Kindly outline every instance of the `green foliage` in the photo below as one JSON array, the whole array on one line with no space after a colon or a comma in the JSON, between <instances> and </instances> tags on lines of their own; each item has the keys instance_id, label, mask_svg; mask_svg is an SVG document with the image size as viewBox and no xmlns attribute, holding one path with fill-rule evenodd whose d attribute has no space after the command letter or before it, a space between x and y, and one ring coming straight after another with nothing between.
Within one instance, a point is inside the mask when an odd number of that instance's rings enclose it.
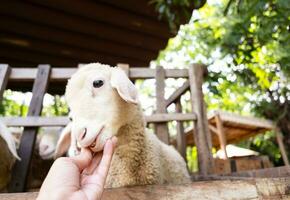
<instances>
[{"instance_id":1,"label":"green foliage","mask_svg":"<svg viewBox=\"0 0 290 200\"><path fill-rule=\"evenodd\" d=\"M58 96L60 95L55 95L53 99L53 104L49 105L50 106L43 107L42 114L42 116L67 116L69 111L66 103L64 97Z\"/></svg>"},{"instance_id":2,"label":"green foliage","mask_svg":"<svg viewBox=\"0 0 290 200\"><path fill-rule=\"evenodd\" d=\"M2 102L0 104L0 116L26 116L28 112L28 103L25 103L25 99L27 102L28 98L26 95L25 97L23 93L18 92L14 92L10 90L6 90L4 93ZM45 105L42 110L42 116L66 116L68 113L68 107L65 102L64 98L57 95L53 97L53 103L48 105ZM23 103L19 103L19 99L21 102Z\"/></svg>"},{"instance_id":3,"label":"green foliage","mask_svg":"<svg viewBox=\"0 0 290 200\"><path fill-rule=\"evenodd\" d=\"M28 106L24 104L24 102L20 104L18 103L14 100L9 97L11 97L13 93L11 90L6 90L3 95L3 99L0 103L0 115L3 116L26 116L28 111Z\"/></svg>"},{"instance_id":4,"label":"green foliage","mask_svg":"<svg viewBox=\"0 0 290 200\"><path fill-rule=\"evenodd\" d=\"M289 54L290 46L290 6L289 1L281 0L227 0L217 1L211 0L203 7L197 11L194 11L191 22L181 27L176 37L169 40L168 44L165 50L161 51L157 60L158 64L166 66L169 63L179 66L185 66L191 63L204 63L208 65L209 74L206 81L205 88L205 97L209 110L221 109L242 114L252 114L274 120L278 125L286 137L285 143L290 141L290 121L290 110L289 106L290 96L290 58ZM271 137L266 134L250 140L247 146L255 149L262 153L269 153L271 158L277 164L281 162L281 157L277 149L276 141Z\"/></svg>"},{"instance_id":5,"label":"green foliage","mask_svg":"<svg viewBox=\"0 0 290 200\"><path fill-rule=\"evenodd\" d=\"M155 5L156 10L159 14L159 18L167 20L170 27L172 31L177 31L180 24L185 23L187 23L191 16L192 12L193 9L197 9L203 6L206 2L206 0L151 0L151 2L150 3Z\"/></svg>"},{"instance_id":6,"label":"green foliage","mask_svg":"<svg viewBox=\"0 0 290 200\"><path fill-rule=\"evenodd\" d=\"M197 148L195 147L187 147L186 152L186 156L188 169L192 172L197 172L198 170L197 154Z\"/></svg>"},{"instance_id":7,"label":"green foliage","mask_svg":"<svg viewBox=\"0 0 290 200\"><path fill-rule=\"evenodd\" d=\"M269 131L264 134L261 134L253 138L251 138L248 140L241 142L238 144L239 146L251 149L255 151L257 151L264 155L268 155L271 161L276 165L283 165L283 163L281 157L280 151L277 145L276 144L276 137L274 131Z\"/></svg>"}]
</instances>

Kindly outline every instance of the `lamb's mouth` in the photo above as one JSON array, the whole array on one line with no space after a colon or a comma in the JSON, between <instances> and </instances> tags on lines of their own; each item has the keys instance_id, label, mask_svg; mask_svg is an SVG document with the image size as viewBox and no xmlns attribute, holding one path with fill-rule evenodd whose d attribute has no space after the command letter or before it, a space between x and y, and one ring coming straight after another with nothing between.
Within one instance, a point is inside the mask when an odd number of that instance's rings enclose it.
<instances>
[{"instance_id":1,"label":"lamb's mouth","mask_svg":"<svg viewBox=\"0 0 290 200\"><path fill-rule=\"evenodd\" d=\"M90 146L88 147L93 148L96 146L99 135L100 135L105 127L104 125L103 125L97 134L96 138L94 140Z\"/></svg>"}]
</instances>

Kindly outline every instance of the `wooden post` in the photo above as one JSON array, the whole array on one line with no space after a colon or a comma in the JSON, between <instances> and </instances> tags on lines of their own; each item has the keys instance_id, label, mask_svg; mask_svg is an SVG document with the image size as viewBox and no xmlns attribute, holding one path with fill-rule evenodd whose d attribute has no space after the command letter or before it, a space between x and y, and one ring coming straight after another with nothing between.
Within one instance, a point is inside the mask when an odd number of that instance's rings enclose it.
<instances>
[{"instance_id":1,"label":"wooden post","mask_svg":"<svg viewBox=\"0 0 290 200\"><path fill-rule=\"evenodd\" d=\"M283 136L279 128L277 126L275 129L276 135L276 137L278 144L282 157L283 161L286 166L289 166L289 162L288 158L284 144L283 140Z\"/></svg>"},{"instance_id":2,"label":"wooden post","mask_svg":"<svg viewBox=\"0 0 290 200\"><path fill-rule=\"evenodd\" d=\"M186 143L184 130L183 123L181 121L177 121L177 137L176 135L177 148L182 157L186 160ZM175 107L176 113L182 113L182 108L180 100L180 98L178 98L175 104Z\"/></svg>"},{"instance_id":3,"label":"wooden post","mask_svg":"<svg viewBox=\"0 0 290 200\"><path fill-rule=\"evenodd\" d=\"M16 162L13 168L10 186L9 187L9 192L24 192L26 188L26 182L28 174L33 151L36 138L37 130L39 128L28 127L24 129L21 139L20 146L18 151L21 161L16 161ZM33 93L28 112L28 116L39 116L41 113L43 101L44 96L49 82L49 78L51 69L49 65L39 65L36 78L34 82L32 93Z\"/></svg>"},{"instance_id":4,"label":"wooden post","mask_svg":"<svg viewBox=\"0 0 290 200\"><path fill-rule=\"evenodd\" d=\"M208 126L207 114L204 100L202 91L203 77L204 65L198 64L194 64L189 66L189 76L191 95L192 107L192 111L197 114L197 119L194 123L194 133L195 143L197 147L198 155L198 161L199 173L202 175L207 175L213 172L213 165L214 165L211 151L212 147L211 137Z\"/></svg>"},{"instance_id":5,"label":"wooden post","mask_svg":"<svg viewBox=\"0 0 290 200\"><path fill-rule=\"evenodd\" d=\"M129 64L119 63L118 62L117 67L118 67L124 70L128 77L130 77L129 74Z\"/></svg>"},{"instance_id":6,"label":"wooden post","mask_svg":"<svg viewBox=\"0 0 290 200\"><path fill-rule=\"evenodd\" d=\"M163 67L159 66L156 69L156 76L155 74L156 82L156 113L166 113L166 102L164 97L165 89L165 71ZM155 132L160 140L162 140L164 143L169 144L169 135L168 130L167 123L156 123L155 126Z\"/></svg>"},{"instance_id":7,"label":"wooden post","mask_svg":"<svg viewBox=\"0 0 290 200\"><path fill-rule=\"evenodd\" d=\"M224 159L228 159L226 147L227 143L226 137L222 121L219 113L217 111L215 114L215 119L217 130L217 134L219 139L220 145L220 147L223 152Z\"/></svg>"},{"instance_id":8,"label":"wooden post","mask_svg":"<svg viewBox=\"0 0 290 200\"><path fill-rule=\"evenodd\" d=\"M1 64L0 67L0 103L2 100L4 91L6 88L8 81L11 70L9 66L6 64Z\"/></svg>"}]
</instances>

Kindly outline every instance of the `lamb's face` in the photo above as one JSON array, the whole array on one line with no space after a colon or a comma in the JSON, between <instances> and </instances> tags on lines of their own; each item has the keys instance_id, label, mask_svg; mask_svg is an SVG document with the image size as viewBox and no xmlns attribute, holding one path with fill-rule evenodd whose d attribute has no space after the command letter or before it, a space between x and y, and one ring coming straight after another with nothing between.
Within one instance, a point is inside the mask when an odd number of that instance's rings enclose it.
<instances>
[{"instance_id":1,"label":"lamb's face","mask_svg":"<svg viewBox=\"0 0 290 200\"><path fill-rule=\"evenodd\" d=\"M107 65L95 64L90 64L83 67L75 73L69 81L66 90L66 98L71 112L72 124L72 135L78 142L81 147L89 147L96 152L102 150L106 140L114 136L123 124L123 120L121 115L122 109L126 103L135 101L136 95L136 91L131 90L132 84L126 76L124 72L117 68L113 68Z\"/></svg>"}]
</instances>

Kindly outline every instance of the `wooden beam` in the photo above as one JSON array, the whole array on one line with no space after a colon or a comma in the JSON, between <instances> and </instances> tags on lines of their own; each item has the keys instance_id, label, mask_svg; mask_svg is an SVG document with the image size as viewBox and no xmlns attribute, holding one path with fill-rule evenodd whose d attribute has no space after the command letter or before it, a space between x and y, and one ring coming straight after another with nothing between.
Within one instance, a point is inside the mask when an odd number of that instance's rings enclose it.
<instances>
[{"instance_id":1,"label":"wooden beam","mask_svg":"<svg viewBox=\"0 0 290 200\"><path fill-rule=\"evenodd\" d=\"M185 136L183 123L181 121L177 121L177 133L176 137L177 149L181 155L184 159L186 162L186 141ZM175 105L175 109L176 113L182 113L182 106L179 98L176 102Z\"/></svg>"},{"instance_id":2,"label":"wooden beam","mask_svg":"<svg viewBox=\"0 0 290 200\"><path fill-rule=\"evenodd\" d=\"M25 50L17 48L12 48L4 47L3 44L0 48L0 55L4 56L11 59L15 58L19 58L28 62L46 63L50 63L52 65L66 66L75 64L75 66L78 62L82 62L82 61L77 59L77 58L74 59L70 58L66 58L59 56L54 56L34 51L29 50Z\"/></svg>"},{"instance_id":3,"label":"wooden beam","mask_svg":"<svg viewBox=\"0 0 290 200\"><path fill-rule=\"evenodd\" d=\"M168 25L159 21L158 19L153 20L133 13L129 13L123 10L117 9L114 7L94 2L86 1L78 1L72 2L68 0L60 0L56 1L46 0L41 1L34 0L30 0L37 4L43 5L52 9L60 10L64 12L83 17L87 19L87 20L100 21L106 24L110 24L116 26L121 28L119 29L127 29L133 31L140 32L140 34L146 34L161 38L167 39L171 36ZM110 17L106 16L110 12Z\"/></svg>"},{"instance_id":4,"label":"wooden beam","mask_svg":"<svg viewBox=\"0 0 290 200\"><path fill-rule=\"evenodd\" d=\"M258 118L249 116L243 116L233 113L226 112L219 110L218 110L215 112L208 116L208 120L214 119L216 113L219 113L221 120L225 123L231 123L237 126L245 127L256 127L254 128L260 127L262 128L271 130L275 128L275 126L273 122L269 120L263 119Z\"/></svg>"},{"instance_id":5,"label":"wooden beam","mask_svg":"<svg viewBox=\"0 0 290 200\"><path fill-rule=\"evenodd\" d=\"M165 92L165 71L163 67L159 66L156 69L156 77L155 75L156 83L156 113L158 114L163 113L167 113L167 109L165 103L165 96L164 98ZM166 144L169 144L169 133L167 123L156 123L155 126L155 133L161 141L162 141Z\"/></svg>"},{"instance_id":6,"label":"wooden beam","mask_svg":"<svg viewBox=\"0 0 290 200\"><path fill-rule=\"evenodd\" d=\"M6 2L2 4L0 10L1 14L11 17L16 17L35 24L40 24L43 26L49 27L52 29L61 29L66 31L79 33L98 38L106 42L111 42L133 46L138 47L142 49L155 50L159 48L164 47L169 36L167 31L167 37L165 34L157 33L152 33L156 35L152 35L144 32L142 28L138 26L138 31L131 30L118 26L108 23L103 23L99 21L73 15L66 12L62 12L58 9L48 9L42 6L38 6L32 5L28 3L22 2ZM111 16L110 18L115 21L120 21L120 19ZM86 13L86 10L77 9L85 13ZM59 20L50 20L53 18L57 18ZM129 24L125 21L124 23ZM37 18L34 16L38 16Z\"/></svg>"},{"instance_id":7,"label":"wooden beam","mask_svg":"<svg viewBox=\"0 0 290 200\"><path fill-rule=\"evenodd\" d=\"M4 91L6 88L9 77L11 71L10 67L6 64L0 64L0 103L2 100Z\"/></svg>"},{"instance_id":8,"label":"wooden beam","mask_svg":"<svg viewBox=\"0 0 290 200\"><path fill-rule=\"evenodd\" d=\"M219 113L216 113L215 118L217 130L217 134L219 139L220 145L220 147L223 152L224 159L228 159L226 147L227 145L227 140L224 129L223 124L219 115Z\"/></svg>"},{"instance_id":9,"label":"wooden beam","mask_svg":"<svg viewBox=\"0 0 290 200\"><path fill-rule=\"evenodd\" d=\"M132 3L132 1L130 0L122 0L122 2L113 0L100 0L101 2L112 5L113 6L121 8L128 11L133 12L140 15L141 14L151 18L156 19L158 18L158 14L155 9L154 5L149 3L147 0L138 0L138 4Z\"/></svg>"},{"instance_id":10,"label":"wooden beam","mask_svg":"<svg viewBox=\"0 0 290 200\"><path fill-rule=\"evenodd\" d=\"M11 71L12 69L9 79L12 81L30 81L34 80L36 76L37 70L36 68L12 68ZM72 67L70 68L52 68L51 73L50 80L53 81L65 81L70 78L72 74L76 72L77 68L78 67ZM129 69L130 78L133 79L144 79L155 78L155 69L139 68L133 68L133 67ZM170 78L187 78L188 76L188 70L185 70L165 69L165 77Z\"/></svg>"},{"instance_id":11,"label":"wooden beam","mask_svg":"<svg viewBox=\"0 0 290 200\"><path fill-rule=\"evenodd\" d=\"M131 67L130 70L130 78L137 79L142 79L155 78L155 73L156 75L155 69L146 68L141 68ZM170 78L188 78L188 70L186 69L165 69L165 77Z\"/></svg>"},{"instance_id":12,"label":"wooden beam","mask_svg":"<svg viewBox=\"0 0 290 200\"><path fill-rule=\"evenodd\" d=\"M177 101L180 97L182 95L189 89L189 81L187 81L189 80L185 81L183 85L175 91L174 92L166 101L165 103L166 107L167 107L171 104Z\"/></svg>"},{"instance_id":13,"label":"wooden beam","mask_svg":"<svg viewBox=\"0 0 290 200\"><path fill-rule=\"evenodd\" d=\"M261 169L245 171L236 172L222 175L222 176L233 177L245 177L264 178L275 178L286 177L290 177L290 167L288 166L279 166L281 167L276 167Z\"/></svg>"},{"instance_id":14,"label":"wooden beam","mask_svg":"<svg viewBox=\"0 0 290 200\"><path fill-rule=\"evenodd\" d=\"M18 152L21 159L21 161L16 161L12 171L11 184L10 182L9 191L12 192L24 192L26 188L26 184L28 173L29 168L31 160L37 133L37 128L29 127L24 129L22 136ZM44 95L48 86L50 74L50 65L39 65L37 75L33 87L32 93L33 93L28 112L28 116L39 116L41 113Z\"/></svg>"},{"instance_id":15,"label":"wooden beam","mask_svg":"<svg viewBox=\"0 0 290 200\"><path fill-rule=\"evenodd\" d=\"M178 185L155 185L139 186L109 189L105 189L102 198L104 200L125 200L129 199L144 200L150 199L151 200L165 200L204 199L219 199L228 200L237 199L241 200L274 199L290 199L289 191L290 179L286 177L283 178L263 178L236 180L224 180L204 181ZM31 193L7 194L0 194L0 199L11 200L25 200L36 199L38 194L36 191Z\"/></svg>"},{"instance_id":16,"label":"wooden beam","mask_svg":"<svg viewBox=\"0 0 290 200\"><path fill-rule=\"evenodd\" d=\"M210 124L209 125L210 132L211 130L213 133L218 134L218 132L217 128Z\"/></svg>"},{"instance_id":17,"label":"wooden beam","mask_svg":"<svg viewBox=\"0 0 290 200\"><path fill-rule=\"evenodd\" d=\"M277 142L280 150L280 152L282 156L283 161L285 165L285 166L289 166L289 161L286 149L284 145L283 138L283 136L280 130L278 129L280 128L277 128L275 129Z\"/></svg>"},{"instance_id":18,"label":"wooden beam","mask_svg":"<svg viewBox=\"0 0 290 200\"><path fill-rule=\"evenodd\" d=\"M90 35L86 35L79 33L74 32L66 31L62 29L56 29L27 22L20 19L15 19L12 17L5 17L0 16L0 22L1 26L0 27L1 32L8 34L13 33L18 35L25 39L26 38L35 39L52 42L60 45L64 45L68 46L75 47L87 50L91 50L117 56L123 56L137 59L142 60L146 60L155 58L158 50L157 47L153 49L145 49L138 46L137 47L123 44L116 41L107 41L104 39ZM115 37L119 34L114 33ZM117 62L124 62L122 61L114 61ZM163 46L158 47L162 48Z\"/></svg>"},{"instance_id":19,"label":"wooden beam","mask_svg":"<svg viewBox=\"0 0 290 200\"><path fill-rule=\"evenodd\" d=\"M4 122L7 126L16 126L14 127L20 126L29 127L50 126L65 126L68 122L69 124L69 119L66 117L46 117L32 116L28 116L26 117L0 117L0 120ZM164 114L154 114L149 116L145 116L145 121L148 123L169 122L170 121L189 121L196 120L196 115L192 113L168 113Z\"/></svg>"},{"instance_id":20,"label":"wooden beam","mask_svg":"<svg viewBox=\"0 0 290 200\"><path fill-rule=\"evenodd\" d=\"M203 71L204 65L197 64L189 65L189 76L191 96L192 108L193 112L195 112L197 116L197 121L195 121L195 130L193 131L196 147L197 145L198 157L198 162L199 172L201 175L205 175L210 174L213 170L213 160L211 151L212 149L211 139L211 135L209 131L207 118L207 114L203 97L202 89L203 79Z\"/></svg>"},{"instance_id":21,"label":"wooden beam","mask_svg":"<svg viewBox=\"0 0 290 200\"><path fill-rule=\"evenodd\" d=\"M114 54L106 52L103 50L98 51L94 50L89 50L68 45L64 44L60 44L53 42L49 42L42 40L24 37L20 35L8 33L0 33L0 42L3 46L7 46L8 48L19 49L23 51L30 50L59 57L69 58L82 60L88 62L86 63L99 61L105 63L115 63L116 61L123 62L129 61L136 63L144 63L144 61L139 58L133 58L129 56L131 55L125 54L121 55L116 53Z\"/></svg>"}]
</instances>

